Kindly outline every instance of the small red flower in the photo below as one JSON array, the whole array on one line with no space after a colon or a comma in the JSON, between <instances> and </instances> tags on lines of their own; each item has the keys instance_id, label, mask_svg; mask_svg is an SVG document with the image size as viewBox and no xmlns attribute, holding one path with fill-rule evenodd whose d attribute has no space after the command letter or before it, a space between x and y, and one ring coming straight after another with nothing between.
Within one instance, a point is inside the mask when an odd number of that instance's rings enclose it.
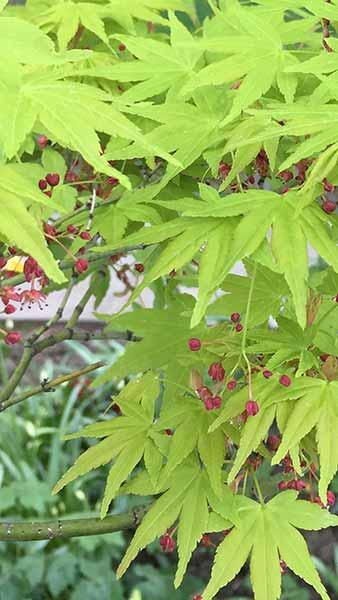
<instances>
[{"instance_id":1,"label":"small red flower","mask_svg":"<svg viewBox=\"0 0 338 600\"><path fill-rule=\"evenodd\" d=\"M46 295L40 291L33 288L32 289L24 291L20 294L20 299L22 304L28 304L28 308L31 308L32 304L38 304L39 307L41 311L42 309L42 302L45 302L46 298Z\"/></svg>"},{"instance_id":2,"label":"small red flower","mask_svg":"<svg viewBox=\"0 0 338 600\"><path fill-rule=\"evenodd\" d=\"M38 183L38 186L41 191L43 191L47 189L48 185L47 181L44 179L40 179Z\"/></svg>"},{"instance_id":3,"label":"small red flower","mask_svg":"<svg viewBox=\"0 0 338 600\"><path fill-rule=\"evenodd\" d=\"M268 371L267 369L263 371L263 376L268 379L269 378L274 374L269 370Z\"/></svg>"},{"instance_id":4,"label":"small red flower","mask_svg":"<svg viewBox=\"0 0 338 600\"><path fill-rule=\"evenodd\" d=\"M259 411L259 406L257 402L255 401L248 401L246 404L246 411L249 416L255 416Z\"/></svg>"},{"instance_id":5,"label":"small red flower","mask_svg":"<svg viewBox=\"0 0 338 600\"><path fill-rule=\"evenodd\" d=\"M270 450L275 451L277 450L281 442L281 440L279 436L277 435L269 435L267 439L267 445Z\"/></svg>"},{"instance_id":6,"label":"small red flower","mask_svg":"<svg viewBox=\"0 0 338 600\"><path fill-rule=\"evenodd\" d=\"M76 272L80 274L84 272L88 269L89 264L87 260L85 259L78 259L75 263L74 267L75 267Z\"/></svg>"},{"instance_id":7,"label":"small red flower","mask_svg":"<svg viewBox=\"0 0 338 600\"><path fill-rule=\"evenodd\" d=\"M10 301L15 302L20 302L21 298L19 293L15 292L14 288L12 287L5 286L4 288L0 289L0 296L4 304L7 305Z\"/></svg>"},{"instance_id":8,"label":"small red flower","mask_svg":"<svg viewBox=\"0 0 338 600\"><path fill-rule=\"evenodd\" d=\"M126 46L122 43L120 45L119 43L118 49L120 52L124 52L126 50Z\"/></svg>"},{"instance_id":9,"label":"small red flower","mask_svg":"<svg viewBox=\"0 0 338 600\"><path fill-rule=\"evenodd\" d=\"M169 533L167 531L167 533L160 537L160 544L163 552L167 553L171 553L175 550L176 546L176 542L175 541Z\"/></svg>"},{"instance_id":10,"label":"small red flower","mask_svg":"<svg viewBox=\"0 0 338 600\"><path fill-rule=\"evenodd\" d=\"M241 317L240 313L236 312L235 312L230 315L231 322L235 323L239 322Z\"/></svg>"},{"instance_id":11,"label":"small red flower","mask_svg":"<svg viewBox=\"0 0 338 600\"><path fill-rule=\"evenodd\" d=\"M84 240L89 240L87 241L91 240L91 235L88 231L84 231L80 233L80 238Z\"/></svg>"},{"instance_id":12,"label":"small red flower","mask_svg":"<svg viewBox=\"0 0 338 600\"><path fill-rule=\"evenodd\" d=\"M221 363L217 362L211 364L208 370L208 373L211 378L215 381L221 381L223 380L225 375L225 371Z\"/></svg>"},{"instance_id":13,"label":"small red flower","mask_svg":"<svg viewBox=\"0 0 338 600\"><path fill-rule=\"evenodd\" d=\"M38 145L40 149L44 149L48 144L49 140L47 136L43 135L39 135L37 138L37 145Z\"/></svg>"},{"instance_id":14,"label":"small red flower","mask_svg":"<svg viewBox=\"0 0 338 600\"><path fill-rule=\"evenodd\" d=\"M5 307L4 312L7 314L13 314L17 310L15 306L10 304L7 304Z\"/></svg>"},{"instance_id":15,"label":"small red flower","mask_svg":"<svg viewBox=\"0 0 338 600\"><path fill-rule=\"evenodd\" d=\"M213 408L215 409L219 409L220 408L222 404L222 400L220 396L215 396L211 398L213 404Z\"/></svg>"},{"instance_id":16,"label":"small red flower","mask_svg":"<svg viewBox=\"0 0 338 600\"><path fill-rule=\"evenodd\" d=\"M136 263L135 266L135 270L139 273L143 273L145 268L143 264L141 263Z\"/></svg>"},{"instance_id":17,"label":"small red flower","mask_svg":"<svg viewBox=\"0 0 338 600\"><path fill-rule=\"evenodd\" d=\"M328 491L327 494L327 502L329 506L333 506L335 504L336 500L335 494L331 491Z\"/></svg>"},{"instance_id":18,"label":"small red flower","mask_svg":"<svg viewBox=\"0 0 338 600\"><path fill-rule=\"evenodd\" d=\"M119 179L118 179L114 177L108 177L108 180L107 180L110 186L115 187L119 184Z\"/></svg>"},{"instance_id":19,"label":"small red flower","mask_svg":"<svg viewBox=\"0 0 338 600\"><path fill-rule=\"evenodd\" d=\"M237 332L241 332L243 329L243 325L239 323L235 326L236 333Z\"/></svg>"},{"instance_id":20,"label":"small red flower","mask_svg":"<svg viewBox=\"0 0 338 600\"><path fill-rule=\"evenodd\" d=\"M279 481L278 488L280 491L284 491L288 489L288 482L286 481L281 481L280 483Z\"/></svg>"},{"instance_id":21,"label":"small red flower","mask_svg":"<svg viewBox=\"0 0 338 600\"><path fill-rule=\"evenodd\" d=\"M4 340L7 345L12 345L16 344L20 342L22 338L22 336L20 332L12 331L13 332L9 332L5 337Z\"/></svg>"},{"instance_id":22,"label":"small red flower","mask_svg":"<svg viewBox=\"0 0 338 600\"><path fill-rule=\"evenodd\" d=\"M214 408L214 404L213 397L206 397L204 400L204 405L206 410L209 411L213 410Z\"/></svg>"},{"instance_id":23,"label":"small red flower","mask_svg":"<svg viewBox=\"0 0 338 600\"><path fill-rule=\"evenodd\" d=\"M201 340L197 338L190 338L188 341L188 345L190 350L193 351L199 351L201 347Z\"/></svg>"},{"instance_id":24,"label":"small red flower","mask_svg":"<svg viewBox=\"0 0 338 600\"><path fill-rule=\"evenodd\" d=\"M290 377L287 375L282 375L279 379L280 384L286 387L288 387L290 386L292 382Z\"/></svg>"},{"instance_id":25,"label":"small red flower","mask_svg":"<svg viewBox=\"0 0 338 600\"><path fill-rule=\"evenodd\" d=\"M78 227L77 227L73 225L68 225L67 227L67 231L68 233L76 235L77 234L79 230Z\"/></svg>"},{"instance_id":26,"label":"small red flower","mask_svg":"<svg viewBox=\"0 0 338 600\"><path fill-rule=\"evenodd\" d=\"M235 389L237 385L237 381L235 380L230 380L227 384L227 388L230 392L231 391Z\"/></svg>"},{"instance_id":27,"label":"small red flower","mask_svg":"<svg viewBox=\"0 0 338 600\"><path fill-rule=\"evenodd\" d=\"M42 276L44 272L43 271L34 258L30 257L28 257L25 262L24 264L24 268L23 270L25 278L27 282L31 282L34 278L38 278Z\"/></svg>"},{"instance_id":28,"label":"small red flower","mask_svg":"<svg viewBox=\"0 0 338 600\"><path fill-rule=\"evenodd\" d=\"M54 187L58 185L60 181L60 175L57 173L48 173L45 178L48 184L52 187Z\"/></svg>"}]
</instances>

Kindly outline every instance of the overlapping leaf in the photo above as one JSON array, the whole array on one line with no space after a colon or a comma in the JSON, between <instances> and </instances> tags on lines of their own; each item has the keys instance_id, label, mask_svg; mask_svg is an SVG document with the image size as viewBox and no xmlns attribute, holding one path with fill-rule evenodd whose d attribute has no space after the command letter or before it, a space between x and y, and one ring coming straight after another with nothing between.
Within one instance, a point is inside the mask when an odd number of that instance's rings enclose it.
<instances>
[{"instance_id":1,"label":"overlapping leaf","mask_svg":"<svg viewBox=\"0 0 338 600\"><path fill-rule=\"evenodd\" d=\"M218 547L209 583L203 593L203 600L212 600L220 589L228 583L236 576L251 554L250 567L251 579L256 600L277 600L281 593L280 558L285 561L290 569L314 588L323 600L330 600L314 566L305 542L297 528L308 530L315 530L338 525L338 517L322 510L319 506L297 499L297 492L289 491L277 496L265 505L261 505L250 499L236 496L236 505L240 518L240 522Z\"/></svg>"},{"instance_id":2,"label":"overlapping leaf","mask_svg":"<svg viewBox=\"0 0 338 600\"><path fill-rule=\"evenodd\" d=\"M76 461L55 486L53 492L57 493L65 486L80 476L114 459L114 463L109 472L101 508L101 518L106 515L111 501L115 497L121 486L140 461L147 447L148 439L154 416L154 404L159 392L159 384L157 379L151 372L141 378L128 384L116 399L123 413L121 417L105 422L92 425L69 437L71 438L84 436L97 437L104 437L104 440L86 450Z\"/></svg>"}]
</instances>

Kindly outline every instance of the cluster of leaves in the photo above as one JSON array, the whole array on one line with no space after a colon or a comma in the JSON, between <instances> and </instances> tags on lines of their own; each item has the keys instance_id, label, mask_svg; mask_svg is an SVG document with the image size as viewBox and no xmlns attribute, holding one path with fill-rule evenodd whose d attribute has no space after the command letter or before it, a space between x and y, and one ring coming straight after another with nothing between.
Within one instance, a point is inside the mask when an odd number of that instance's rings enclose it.
<instances>
[{"instance_id":1,"label":"cluster of leaves","mask_svg":"<svg viewBox=\"0 0 338 600\"><path fill-rule=\"evenodd\" d=\"M281 565L306 580L324 600L328 598L298 529L315 530L338 524L338 518L327 510L335 501L328 487L338 468L337 431L338 354L337 337L338 276L337 227L338 142L334 126L338 116L337 41L338 4L336 0L259 0L249 3L236 0L209 1L211 16L200 23L191 0L105 0L94 2L33 1L13 9L0 2L1 111L0 120L0 170L2 299L7 313L16 312L15 301L41 301L49 290L92 272L96 309L106 294L113 273L124 283L128 311L121 315L97 315L106 322L106 330L134 332L123 354L93 384L123 381L121 393L114 399L122 415L87 426L69 437L104 438L81 454L55 487L55 493L75 479L111 461L101 508L102 519L118 495L152 496L155 500L136 532L117 573L121 576L139 551L160 536L162 549L173 550L177 532L178 562L175 585L180 585L195 547L205 535L216 535L218 547L209 584L198 598L210 600L237 574L250 555L251 580L256 600L277 600L281 593ZM144 309L136 302L145 288L154 292L154 308ZM311 271L308 253L309 245L325 263L322 271ZM31 284L30 292L16 292L18 269ZM4 338L7 344L19 343L21 337L13 332ZM231 273L241 260L245 275Z\"/></svg>"}]
</instances>

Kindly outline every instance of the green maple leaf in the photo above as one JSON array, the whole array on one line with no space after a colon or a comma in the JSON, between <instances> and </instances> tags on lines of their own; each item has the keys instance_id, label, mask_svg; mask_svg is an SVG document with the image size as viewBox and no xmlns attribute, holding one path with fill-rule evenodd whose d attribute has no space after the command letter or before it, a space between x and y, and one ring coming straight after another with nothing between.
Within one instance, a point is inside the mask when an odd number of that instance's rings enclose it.
<instances>
[{"instance_id":1,"label":"green maple leaf","mask_svg":"<svg viewBox=\"0 0 338 600\"><path fill-rule=\"evenodd\" d=\"M164 11L176 10L186 12L193 16L195 15L194 3L190 0L137 0L137 2L134 0L109 0L109 4L105 8L106 16L111 18L132 34L136 33L134 19L137 19L149 22L157 23L161 25L168 26L168 21L160 13Z\"/></svg>"},{"instance_id":2,"label":"green maple leaf","mask_svg":"<svg viewBox=\"0 0 338 600\"><path fill-rule=\"evenodd\" d=\"M212 600L220 589L232 580L238 573L250 555L250 574L256 600L277 600L281 594L281 582L280 559L284 560L290 569L315 589L323 600L330 600L328 595L313 564L304 539L296 529L315 530L338 525L338 517L322 510L319 506L302 500L297 500L297 494L294 490L281 493L266 504L262 505L250 499L236 496L235 501L240 521L218 547L210 580L202 595L204 600Z\"/></svg>"},{"instance_id":3,"label":"green maple leaf","mask_svg":"<svg viewBox=\"0 0 338 600\"><path fill-rule=\"evenodd\" d=\"M336 440L336 434L338 423L338 414L337 401L338 383L334 381L329 382L318 380L316 387L300 397L294 404L293 408L290 412L283 435L281 444L271 464L277 464L287 453L289 449L298 443L315 427L317 443L321 466L319 486L319 494L323 502L327 502L326 495L328 486L336 472L338 467L338 454Z\"/></svg>"},{"instance_id":4,"label":"green maple leaf","mask_svg":"<svg viewBox=\"0 0 338 600\"><path fill-rule=\"evenodd\" d=\"M291 360L296 359L300 361L296 375L299 376L314 365L318 366L318 362L314 354L308 350L315 338L316 332L316 327L306 329L304 332L299 325L290 319L278 316L278 329L272 332L267 332L262 329L253 330L250 334L250 339L253 341L247 345L247 352L263 352L267 354L273 354L266 364L266 368L274 370L280 368L286 363Z\"/></svg>"},{"instance_id":5,"label":"green maple leaf","mask_svg":"<svg viewBox=\"0 0 338 600\"><path fill-rule=\"evenodd\" d=\"M162 475L162 479L168 477L173 470L197 447L202 462L205 466L213 489L218 496L222 491L222 469L224 461L224 434L221 429L208 433L209 428L215 418L215 412L206 412L203 403L198 398L180 397L172 401L166 408L162 409L156 428L159 431L174 428L174 433L170 441L166 465Z\"/></svg>"},{"instance_id":6,"label":"green maple leaf","mask_svg":"<svg viewBox=\"0 0 338 600\"><path fill-rule=\"evenodd\" d=\"M116 399L123 413L121 417L88 426L77 433L70 435L65 439L72 439L84 436L91 437L105 437L102 441L91 447L82 454L54 487L53 494L58 493L63 487L89 471L107 463L114 459L114 463L109 472L101 508L101 519L106 515L111 502L118 492L121 486L141 460L144 454L149 452L149 437L153 424L155 405L159 392L159 383L157 378L149 372L141 378L129 383L123 390ZM150 469L152 476L154 476L153 464ZM149 465L149 459L145 464Z\"/></svg>"},{"instance_id":7,"label":"green maple leaf","mask_svg":"<svg viewBox=\"0 0 338 600\"><path fill-rule=\"evenodd\" d=\"M211 93L210 88L206 87L194 93L194 104L186 102L180 102L173 98L164 104L155 105L148 103L136 103L131 106L126 106L121 99L115 103L121 111L130 114L134 114L161 123L144 136L142 141L158 145L168 153L174 152L174 157L179 164L169 164L160 182L148 187L146 197L149 201L160 193L172 179L198 159L206 149L224 140L224 130L219 126L226 113L228 104L225 91L221 88ZM107 154L108 159L129 159L144 157L144 148L137 142L126 147Z\"/></svg>"},{"instance_id":8,"label":"green maple leaf","mask_svg":"<svg viewBox=\"0 0 338 600\"><path fill-rule=\"evenodd\" d=\"M121 244L158 243L170 239L157 261L147 273L141 285L132 295L132 299L154 280L168 273L173 269L181 267L192 259L202 245L206 243L206 256L201 263L200 277L202 290L192 316L192 327L198 324L206 310L208 302L218 287L222 285L225 278L237 262L253 255L267 239L268 230L272 227L271 247L278 269L284 276L291 292L298 322L304 330L306 323L306 314L308 271L307 241L311 244L328 263L338 272L338 258L335 242L320 209L312 206L307 207L297 213L297 203L299 199L296 192L291 192L286 196L263 190L251 190L241 193L227 195L226 200L208 186L200 185L201 200L189 199L156 202L181 213L180 217L165 224L147 228L121 240ZM237 221L234 216L245 215Z\"/></svg>"},{"instance_id":9,"label":"green maple leaf","mask_svg":"<svg viewBox=\"0 0 338 600\"><path fill-rule=\"evenodd\" d=\"M102 41L108 45L109 41L106 35L103 21L104 11L104 7L90 2L80 2L76 3L70 0L66 1L61 1L54 3L52 7L36 16L35 21L45 32L56 32L59 47L62 52L67 49L68 44L77 32L79 27L82 26L97 35Z\"/></svg>"},{"instance_id":10,"label":"green maple leaf","mask_svg":"<svg viewBox=\"0 0 338 600\"><path fill-rule=\"evenodd\" d=\"M168 310L152 309L142 309L113 318L108 329L121 330L130 329L137 335L143 336L142 340L136 343L132 342L128 345L124 354L107 370L94 381L94 385L99 385L114 378L120 378L131 373L139 373L151 368L156 369L165 367L174 360L177 365L180 360L184 361L191 353L188 347L188 341L191 336L201 337L206 329L201 325L194 330L190 329L189 317L185 316L183 311L176 307Z\"/></svg>"},{"instance_id":11,"label":"green maple leaf","mask_svg":"<svg viewBox=\"0 0 338 600\"><path fill-rule=\"evenodd\" d=\"M213 27L207 23L205 27L205 38L199 42L200 47L208 51L217 53L218 57L225 55L225 57L206 66L188 81L181 93L188 93L201 86L222 84L242 80L239 88L228 93L233 99L231 111L224 120L223 124L229 123L240 115L241 111L251 105L268 91L276 81L283 94L289 98L293 98L297 82L295 75L283 74L284 64L291 60L288 53L283 50L282 40L277 29L272 22L260 15L258 11L246 9L236 2L227 6L223 12L218 11L215 18ZM218 34L221 30L226 31L226 36Z\"/></svg>"},{"instance_id":12,"label":"green maple leaf","mask_svg":"<svg viewBox=\"0 0 338 600\"><path fill-rule=\"evenodd\" d=\"M45 209L49 209L49 213L59 209L58 205L39 191L34 183L28 180L15 165L2 165L0 169L0 206L2 206L2 218L0 224L0 237L7 243L16 245L22 250L36 259L49 277L59 283L64 283L66 279L48 247L39 223L30 207Z\"/></svg>"},{"instance_id":13,"label":"green maple leaf","mask_svg":"<svg viewBox=\"0 0 338 600\"><path fill-rule=\"evenodd\" d=\"M258 449L261 443L265 439L274 420L280 403L301 398L308 398L312 395L316 395L323 382L310 377L300 377L292 381L292 385L288 388L284 388L278 381L279 375L276 374L267 381L261 374L253 378L252 387L252 396L261 408L256 416L248 419L243 427L238 445L239 446L233 466L228 476L228 482L232 482L250 454ZM224 407L219 415L210 426L209 432L213 432L219 427L242 413L248 400L248 387L246 386L227 399L225 398ZM300 433L289 446L291 448L310 431L306 430L304 434ZM286 451L281 457L278 451L279 462L285 455ZM300 432L304 432L301 425Z\"/></svg>"},{"instance_id":14,"label":"green maple leaf","mask_svg":"<svg viewBox=\"0 0 338 600\"><path fill-rule=\"evenodd\" d=\"M168 99L174 99L193 71L203 52L199 47L194 48L194 39L190 32L183 26L174 14L170 12L169 23L171 31L171 45L160 41L141 37L116 35L117 39L124 44L128 49L138 60L122 61L109 68L109 77L121 82L137 82L131 88L122 94L121 101L126 103L140 101L168 91ZM191 48L186 48L186 44L190 44Z\"/></svg>"},{"instance_id":15,"label":"green maple leaf","mask_svg":"<svg viewBox=\"0 0 338 600\"><path fill-rule=\"evenodd\" d=\"M288 289L282 276L261 265L258 264L255 279L249 321L250 326L257 325L267 320L270 315L275 316L279 314L281 303L281 297L288 295ZM251 281L251 277L230 274L225 279L221 287L226 294L210 304L207 310L207 315L229 315L234 312L245 313ZM269 340L271 339L271 331L270 333ZM251 333L249 338L252 339Z\"/></svg>"},{"instance_id":16,"label":"green maple leaf","mask_svg":"<svg viewBox=\"0 0 338 600\"><path fill-rule=\"evenodd\" d=\"M178 530L177 539L179 560L175 580L175 587L178 587L181 583L192 553L203 534L215 526L217 530L220 524L230 527L232 523L222 517L214 507L215 515L211 521L208 509L209 504L214 505L214 497L207 477L199 467L196 461L188 461L176 470L167 485L167 490L154 503L142 521L136 532L132 541L117 571L117 577L120 578L140 551L154 540L161 535L178 520ZM233 506L234 498L228 489L224 487L222 501L220 501L222 513L225 513L230 521L233 515Z\"/></svg>"},{"instance_id":17,"label":"green maple leaf","mask_svg":"<svg viewBox=\"0 0 338 600\"><path fill-rule=\"evenodd\" d=\"M97 131L107 133L113 136L117 135L130 140L137 140L146 152L164 154L159 147L151 147L143 138L140 129L112 105L110 94L84 84L59 80L58 75L51 71L46 71L43 75L35 70L26 75L23 66L10 61L1 65L2 82L0 97L1 112L0 121L0 143L6 156L10 159L16 154L26 137L36 126L37 122L41 123L50 137L64 146L78 152L100 172L116 176L123 185L130 187L129 179L124 175L109 165L107 158L101 155L101 146ZM170 161L179 164L165 151L164 156Z\"/></svg>"}]
</instances>

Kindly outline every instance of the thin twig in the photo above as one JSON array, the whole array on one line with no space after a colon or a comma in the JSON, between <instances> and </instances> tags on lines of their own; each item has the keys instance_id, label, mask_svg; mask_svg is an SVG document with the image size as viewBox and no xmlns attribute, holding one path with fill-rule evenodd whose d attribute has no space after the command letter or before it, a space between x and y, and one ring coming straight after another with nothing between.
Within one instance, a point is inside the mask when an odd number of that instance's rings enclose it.
<instances>
[{"instance_id":1,"label":"thin twig","mask_svg":"<svg viewBox=\"0 0 338 600\"><path fill-rule=\"evenodd\" d=\"M248 383L249 397L249 401L253 401L252 386L251 366L246 353L246 344L249 318L253 292L254 286L257 270L257 263L255 263L250 285L246 310L244 326L241 348L243 357L247 365L248 371Z\"/></svg>"},{"instance_id":2,"label":"thin twig","mask_svg":"<svg viewBox=\"0 0 338 600\"><path fill-rule=\"evenodd\" d=\"M66 375L59 376L51 380L44 380L38 385L2 403L0 408L1 412L12 406L22 402L23 401L38 394L45 392L53 392L55 387L63 383L76 379L106 365L102 360L96 363L75 371Z\"/></svg>"}]
</instances>

